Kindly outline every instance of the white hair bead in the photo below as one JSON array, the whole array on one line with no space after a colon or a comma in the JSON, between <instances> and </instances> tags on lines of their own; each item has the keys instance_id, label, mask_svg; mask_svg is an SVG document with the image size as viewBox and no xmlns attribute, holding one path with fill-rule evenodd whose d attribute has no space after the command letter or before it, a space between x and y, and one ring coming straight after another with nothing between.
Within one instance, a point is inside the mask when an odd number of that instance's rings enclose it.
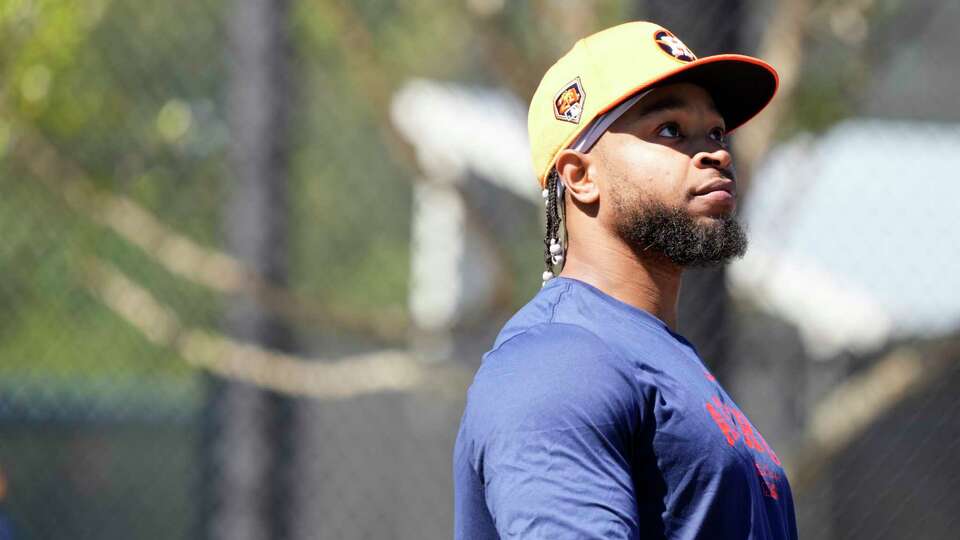
<instances>
[{"instance_id":1,"label":"white hair bead","mask_svg":"<svg viewBox=\"0 0 960 540\"><path fill-rule=\"evenodd\" d=\"M545 282L553 278L554 274L553 273L549 271L545 271L542 275L542 280Z\"/></svg>"},{"instance_id":2,"label":"white hair bead","mask_svg":"<svg viewBox=\"0 0 960 540\"><path fill-rule=\"evenodd\" d=\"M552 257L552 261L554 265L558 265L562 263L564 259L564 257L565 256L557 254L559 255L555 255Z\"/></svg>"},{"instance_id":3,"label":"white hair bead","mask_svg":"<svg viewBox=\"0 0 960 540\"><path fill-rule=\"evenodd\" d=\"M547 189L543 189L541 194L543 199L548 199L549 195L549 190Z\"/></svg>"},{"instance_id":4,"label":"white hair bead","mask_svg":"<svg viewBox=\"0 0 960 540\"><path fill-rule=\"evenodd\" d=\"M557 240L552 239L549 247L549 251L552 255L556 255L560 253L562 250L562 248L560 244L555 241Z\"/></svg>"}]
</instances>

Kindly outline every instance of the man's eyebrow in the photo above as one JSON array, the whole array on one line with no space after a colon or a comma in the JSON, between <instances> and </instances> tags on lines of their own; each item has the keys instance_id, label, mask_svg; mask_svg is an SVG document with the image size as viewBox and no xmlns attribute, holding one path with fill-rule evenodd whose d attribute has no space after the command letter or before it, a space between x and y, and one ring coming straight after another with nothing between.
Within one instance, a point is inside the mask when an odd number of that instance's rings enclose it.
<instances>
[{"instance_id":1,"label":"man's eyebrow","mask_svg":"<svg viewBox=\"0 0 960 540\"><path fill-rule=\"evenodd\" d=\"M664 96L652 100L646 104L642 101L637 105L636 117L638 118L663 112L683 109L689 106L688 100L675 96ZM710 110L720 116L720 113L711 105Z\"/></svg>"},{"instance_id":2,"label":"man's eyebrow","mask_svg":"<svg viewBox=\"0 0 960 540\"><path fill-rule=\"evenodd\" d=\"M648 103L641 102L637 109L636 116L640 117L666 111L681 109L688 105L686 101L675 96L666 96L653 100Z\"/></svg>"}]
</instances>

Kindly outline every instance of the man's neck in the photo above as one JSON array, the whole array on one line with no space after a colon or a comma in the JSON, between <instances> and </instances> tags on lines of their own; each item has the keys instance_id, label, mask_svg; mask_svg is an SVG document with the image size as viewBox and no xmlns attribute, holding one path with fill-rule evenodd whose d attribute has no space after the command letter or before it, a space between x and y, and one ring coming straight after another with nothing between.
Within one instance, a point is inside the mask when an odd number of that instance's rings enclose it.
<instances>
[{"instance_id":1,"label":"man's neck","mask_svg":"<svg viewBox=\"0 0 960 540\"><path fill-rule=\"evenodd\" d=\"M673 330L677 329L677 307L681 282L682 268L673 264L660 254L652 253L648 256L639 256L622 242L601 241L595 242L586 239L582 242L572 241L568 248L564 267L560 275L582 281L625 303L644 310L661 320Z\"/></svg>"}]
</instances>

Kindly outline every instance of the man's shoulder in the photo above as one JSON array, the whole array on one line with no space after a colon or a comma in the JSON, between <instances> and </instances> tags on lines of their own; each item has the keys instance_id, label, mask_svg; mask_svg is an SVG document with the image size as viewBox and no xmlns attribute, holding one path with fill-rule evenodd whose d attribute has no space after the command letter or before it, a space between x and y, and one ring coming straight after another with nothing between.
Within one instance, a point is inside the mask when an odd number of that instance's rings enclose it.
<instances>
[{"instance_id":1,"label":"man's shoulder","mask_svg":"<svg viewBox=\"0 0 960 540\"><path fill-rule=\"evenodd\" d=\"M626 407L637 397L629 367L600 338L580 326L563 323L540 323L517 333L486 354L469 390L467 400L467 415L492 429L510 427L523 430L548 429L573 422L588 423L603 418L606 422L614 412L607 409L616 402Z\"/></svg>"},{"instance_id":2,"label":"man's shoulder","mask_svg":"<svg viewBox=\"0 0 960 540\"><path fill-rule=\"evenodd\" d=\"M502 333L492 349L484 355L483 364L498 361L508 361L512 358L521 358L541 357L547 355L557 357L559 362L565 359L579 359L579 361L588 361L615 356L614 352L603 339L585 326L567 322L545 321L512 328L508 335Z\"/></svg>"}]
</instances>

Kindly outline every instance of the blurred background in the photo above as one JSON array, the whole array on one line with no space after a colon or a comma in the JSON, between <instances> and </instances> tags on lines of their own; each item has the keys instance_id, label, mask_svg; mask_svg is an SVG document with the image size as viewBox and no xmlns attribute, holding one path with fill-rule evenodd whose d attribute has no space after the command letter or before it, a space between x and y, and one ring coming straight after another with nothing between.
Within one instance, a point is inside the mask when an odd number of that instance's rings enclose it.
<instances>
[{"instance_id":1,"label":"blurred background","mask_svg":"<svg viewBox=\"0 0 960 540\"><path fill-rule=\"evenodd\" d=\"M729 51L758 55L776 65L783 79L775 102L733 138L751 244L748 256L725 269L690 272L681 297L681 329L779 454L793 484L802 539L955 538L960 510L960 370L960 205L957 201L960 120L959 3L928 0L456 0L165 0L0 0L0 539L429 539L450 537L452 521L451 451L467 385L502 323L541 287L543 209L527 153L526 104L545 69L581 36L627 20L649 17L671 29L700 56Z\"/></svg>"}]
</instances>

